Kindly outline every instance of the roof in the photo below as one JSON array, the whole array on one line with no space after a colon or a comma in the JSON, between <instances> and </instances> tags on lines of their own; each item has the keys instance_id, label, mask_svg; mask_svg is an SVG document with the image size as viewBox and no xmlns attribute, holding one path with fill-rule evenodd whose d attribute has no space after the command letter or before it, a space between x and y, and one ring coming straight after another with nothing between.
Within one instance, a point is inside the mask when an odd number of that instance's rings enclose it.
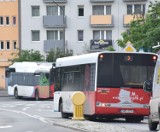
<instances>
[{"instance_id":1,"label":"roof","mask_svg":"<svg viewBox=\"0 0 160 132\"><path fill-rule=\"evenodd\" d=\"M42 71L49 72L52 67L52 63L46 62L16 62L9 67L10 68L15 68L15 72L22 72L29 73L33 73L37 71L41 72L40 71L44 72Z\"/></svg>"},{"instance_id":2,"label":"roof","mask_svg":"<svg viewBox=\"0 0 160 132\"><path fill-rule=\"evenodd\" d=\"M130 54L128 53L135 54L149 54L156 55L156 54L148 52L123 52L109 51L106 51L102 52L98 52L86 54L74 56L65 57L61 58L58 58L56 61L56 67L70 66L74 65L85 64L97 63L97 61L99 54L104 53L108 53L123 54L121 53Z\"/></svg>"}]
</instances>

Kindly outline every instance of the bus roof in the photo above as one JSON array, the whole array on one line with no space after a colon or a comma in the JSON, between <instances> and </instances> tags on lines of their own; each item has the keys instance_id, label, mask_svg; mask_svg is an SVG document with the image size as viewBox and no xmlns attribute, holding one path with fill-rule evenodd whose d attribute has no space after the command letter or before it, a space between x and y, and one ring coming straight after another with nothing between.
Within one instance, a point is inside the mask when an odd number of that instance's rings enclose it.
<instances>
[{"instance_id":1,"label":"bus roof","mask_svg":"<svg viewBox=\"0 0 160 132\"><path fill-rule=\"evenodd\" d=\"M124 53L128 54L126 53L139 54L147 54L156 55L155 53L145 52L123 52L109 51L105 51L103 52L99 52L84 54L82 55L72 56L60 58L59 57L56 61L56 67L60 67L69 66L83 64L97 63L98 58L99 54L106 53L117 53L119 54Z\"/></svg>"},{"instance_id":2,"label":"bus roof","mask_svg":"<svg viewBox=\"0 0 160 132\"><path fill-rule=\"evenodd\" d=\"M38 71L41 72L49 72L52 67L52 63L48 62L16 62L10 66L8 67L13 69L14 68L15 68L15 72L20 72L29 73L33 73Z\"/></svg>"}]
</instances>

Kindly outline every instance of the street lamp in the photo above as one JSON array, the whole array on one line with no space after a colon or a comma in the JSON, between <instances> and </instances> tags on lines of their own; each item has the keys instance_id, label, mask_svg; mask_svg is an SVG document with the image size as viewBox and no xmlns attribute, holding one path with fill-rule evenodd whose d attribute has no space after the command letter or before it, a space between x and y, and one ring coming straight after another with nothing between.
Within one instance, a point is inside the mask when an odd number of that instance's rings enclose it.
<instances>
[{"instance_id":1,"label":"street lamp","mask_svg":"<svg viewBox=\"0 0 160 132\"><path fill-rule=\"evenodd\" d=\"M158 43L157 41L158 44L152 47L153 49L156 48L160 47L159 41Z\"/></svg>"},{"instance_id":2,"label":"street lamp","mask_svg":"<svg viewBox=\"0 0 160 132\"><path fill-rule=\"evenodd\" d=\"M51 1L56 4L60 9L62 11L63 19L63 38L64 50L64 54L65 52L65 12L63 8L54 0Z\"/></svg>"}]
</instances>

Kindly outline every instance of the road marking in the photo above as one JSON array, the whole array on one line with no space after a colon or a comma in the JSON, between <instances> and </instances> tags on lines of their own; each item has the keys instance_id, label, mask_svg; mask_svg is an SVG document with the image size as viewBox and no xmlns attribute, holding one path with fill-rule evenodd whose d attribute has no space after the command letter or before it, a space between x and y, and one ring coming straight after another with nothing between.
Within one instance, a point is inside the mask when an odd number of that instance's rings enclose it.
<instances>
[{"instance_id":1,"label":"road marking","mask_svg":"<svg viewBox=\"0 0 160 132\"><path fill-rule=\"evenodd\" d=\"M47 122L46 118L36 115L32 115L28 113L22 112L24 111L12 110L4 109L0 109L1 110L8 111L16 113L19 113L27 116L35 119L39 120L44 123L48 123L48 120Z\"/></svg>"},{"instance_id":2,"label":"road marking","mask_svg":"<svg viewBox=\"0 0 160 132\"><path fill-rule=\"evenodd\" d=\"M26 107L22 109L24 111L30 108L31 107Z\"/></svg>"},{"instance_id":3,"label":"road marking","mask_svg":"<svg viewBox=\"0 0 160 132\"><path fill-rule=\"evenodd\" d=\"M13 127L14 126L8 125L6 126L0 126L0 129Z\"/></svg>"}]
</instances>

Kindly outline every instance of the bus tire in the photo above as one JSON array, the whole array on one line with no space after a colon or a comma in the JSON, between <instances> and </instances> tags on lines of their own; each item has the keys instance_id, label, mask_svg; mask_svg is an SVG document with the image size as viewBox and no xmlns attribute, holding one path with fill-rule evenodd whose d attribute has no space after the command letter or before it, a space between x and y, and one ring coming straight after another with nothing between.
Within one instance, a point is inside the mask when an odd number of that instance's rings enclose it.
<instances>
[{"instance_id":1,"label":"bus tire","mask_svg":"<svg viewBox=\"0 0 160 132\"><path fill-rule=\"evenodd\" d=\"M17 100L19 98L18 93L18 92L17 88L15 88L14 92L14 96Z\"/></svg>"},{"instance_id":2,"label":"bus tire","mask_svg":"<svg viewBox=\"0 0 160 132\"><path fill-rule=\"evenodd\" d=\"M37 89L35 91L35 100L38 101L39 99L39 93Z\"/></svg>"},{"instance_id":3,"label":"bus tire","mask_svg":"<svg viewBox=\"0 0 160 132\"><path fill-rule=\"evenodd\" d=\"M151 115L149 115L148 120L148 124L149 130L154 131L158 128L157 127L158 123L154 123L151 118Z\"/></svg>"},{"instance_id":4,"label":"bus tire","mask_svg":"<svg viewBox=\"0 0 160 132\"><path fill-rule=\"evenodd\" d=\"M63 112L63 102L60 102L60 106L59 106L61 114L61 117L64 118L68 118L69 117L68 114Z\"/></svg>"}]
</instances>

